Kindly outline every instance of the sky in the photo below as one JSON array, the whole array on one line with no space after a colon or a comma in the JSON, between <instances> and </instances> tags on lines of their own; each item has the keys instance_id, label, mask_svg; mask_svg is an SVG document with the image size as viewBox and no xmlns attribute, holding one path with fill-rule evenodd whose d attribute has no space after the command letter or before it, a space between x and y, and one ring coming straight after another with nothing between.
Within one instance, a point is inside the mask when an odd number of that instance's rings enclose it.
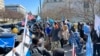
<instances>
[{"instance_id":1,"label":"sky","mask_svg":"<svg viewBox=\"0 0 100 56\"><path fill-rule=\"evenodd\" d=\"M36 15L38 13L38 8L39 8L40 2L39 2L40 0L4 0L5 3L5 5L10 5L10 4L19 4L22 5L26 9L27 12L30 12L31 11L34 14ZM43 4L43 0L41 0L41 4Z\"/></svg>"}]
</instances>

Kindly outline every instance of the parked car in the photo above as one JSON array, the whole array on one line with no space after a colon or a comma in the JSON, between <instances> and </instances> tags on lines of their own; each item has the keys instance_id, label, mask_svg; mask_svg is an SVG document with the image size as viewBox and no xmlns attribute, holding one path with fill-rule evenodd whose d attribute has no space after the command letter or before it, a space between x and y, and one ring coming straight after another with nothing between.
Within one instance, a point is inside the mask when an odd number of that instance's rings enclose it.
<instances>
[{"instance_id":1,"label":"parked car","mask_svg":"<svg viewBox=\"0 0 100 56\"><path fill-rule=\"evenodd\" d=\"M0 27L5 28L11 28L13 24L4 24L0 25Z\"/></svg>"},{"instance_id":2,"label":"parked car","mask_svg":"<svg viewBox=\"0 0 100 56\"><path fill-rule=\"evenodd\" d=\"M9 29L5 29L0 27L0 34L7 33L11 33L11 30Z\"/></svg>"},{"instance_id":3,"label":"parked car","mask_svg":"<svg viewBox=\"0 0 100 56\"><path fill-rule=\"evenodd\" d=\"M22 27L22 22L19 22L15 24L18 29L19 33L17 34L20 35L23 33L24 29L23 25Z\"/></svg>"},{"instance_id":4,"label":"parked car","mask_svg":"<svg viewBox=\"0 0 100 56\"><path fill-rule=\"evenodd\" d=\"M19 31L18 35L21 35L23 33L24 29L24 27L17 26L17 27Z\"/></svg>"}]
</instances>

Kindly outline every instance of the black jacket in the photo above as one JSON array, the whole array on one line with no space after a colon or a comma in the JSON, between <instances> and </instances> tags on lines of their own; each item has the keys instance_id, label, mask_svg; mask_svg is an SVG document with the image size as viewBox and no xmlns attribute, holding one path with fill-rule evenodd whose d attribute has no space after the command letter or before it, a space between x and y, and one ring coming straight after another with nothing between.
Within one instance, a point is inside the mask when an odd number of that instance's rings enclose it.
<instances>
[{"instance_id":1,"label":"black jacket","mask_svg":"<svg viewBox=\"0 0 100 56\"><path fill-rule=\"evenodd\" d=\"M31 54L31 56L51 56L51 55L45 48L39 47L32 45L31 45L29 49Z\"/></svg>"},{"instance_id":2,"label":"black jacket","mask_svg":"<svg viewBox=\"0 0 100 56\"><path fill-rule=\"evenodd\" d=\"M92 29L90 35L91 33L91 38L93 43L97 43L98 41L98 36L96 32L96 30Z\"/></svg>"},{"instance_id":3,"label":"black jacket","mask_svg":"<svg viewBox=\"0 0 100 56\"><path fill-rule=\"evenodd\" d=\"M100 43L100 33L97 40L97 43Z\"/></svg>"}]
</instances>

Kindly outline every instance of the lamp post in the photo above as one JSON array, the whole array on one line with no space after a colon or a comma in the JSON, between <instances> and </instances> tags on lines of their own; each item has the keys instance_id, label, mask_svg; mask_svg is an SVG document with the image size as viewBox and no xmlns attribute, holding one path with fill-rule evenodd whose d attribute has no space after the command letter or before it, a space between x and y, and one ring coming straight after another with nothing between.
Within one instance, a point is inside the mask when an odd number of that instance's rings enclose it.
<instances>
[{"instance_id":1,"label":"lamp post","mask_svg":"<svg viewBox=\"0 0 100 56\"><path fill-rule=\"evenodd\" d=\"M40 14L41 12L41 0L39 0L40 4Z\"/></svg>"}]
</instances>

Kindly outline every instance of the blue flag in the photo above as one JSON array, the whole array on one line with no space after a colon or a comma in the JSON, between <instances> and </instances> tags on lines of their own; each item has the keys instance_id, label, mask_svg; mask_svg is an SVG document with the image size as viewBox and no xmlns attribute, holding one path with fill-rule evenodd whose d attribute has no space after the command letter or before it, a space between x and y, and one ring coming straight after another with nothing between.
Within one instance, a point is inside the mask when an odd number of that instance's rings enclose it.
<instances>
[{"instance_id":1,"label":"blue flag","mask_svg":"<svg viewBox=\"0 0 100 56\"><path fill-rule=\"evenodd\" d=\"M4 48L7 47L12 47L13 48L15 43L15 39L16 35L14 34L7 34L9 33L0 35L0 47Z\"/></svg>"},{"instance_id":2,"label":"blue flag","mask_svg":"<svg viewBox=\"0 0 100 56\"><path fill-rule=\"evenodd\" d=\"M87 35L90 31L90 27L88 25L84 25L83 27L84 33L85 34Z\"/></svg>"},{"instance_id":3,"label":"blue flag","mask_svg":"<svg viewBox=\"0 0 100 56\"><path fill-rule=\"evenodd\" d=\"M55 21L51 18L48 19L50 20L48 20L51 25L53 25Z\"/></svg>"},{"instance_id":4,"label":"blue flag","mask_svg":"<svg viewBox=\"0 0 100 56\"><path fill-rule=\"evenodd\" d=\"M88 34L88 39L86 45L86 56L93 56L93 44L91 40L90 34Z\"/></svg>"},{"instance_id":5,"label":"blue flag","mask_svg":"<svg viewBox=\"0 0 100 56\"><path fill-rule=\"evenodd\" d=\"M41 17L39 15L36 20L37 22L41 22Z\"/></svg>"}]
</instances>

